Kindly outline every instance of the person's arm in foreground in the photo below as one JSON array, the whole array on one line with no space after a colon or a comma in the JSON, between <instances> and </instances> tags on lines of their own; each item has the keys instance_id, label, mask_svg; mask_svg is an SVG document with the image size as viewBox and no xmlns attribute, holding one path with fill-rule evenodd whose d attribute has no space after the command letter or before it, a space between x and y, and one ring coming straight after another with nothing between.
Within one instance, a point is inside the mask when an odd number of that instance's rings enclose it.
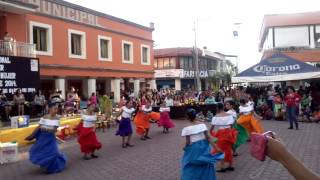
<instances>
[{"instance_id":1,"label":"person's arm in foreground","mask_svg":"<svg viewBox=\"0 0 320 180\"><path fill-rule=\"evenodd\" d=\"M300 161L295 158L293 154L288 151L285 147L279 140L268 137L268 143L267 147L268 147L267 155L272 159L281 163L289 172L295 179L300 180L320 180L320 177L302 164Z\"/></svg>"}]
</instances>

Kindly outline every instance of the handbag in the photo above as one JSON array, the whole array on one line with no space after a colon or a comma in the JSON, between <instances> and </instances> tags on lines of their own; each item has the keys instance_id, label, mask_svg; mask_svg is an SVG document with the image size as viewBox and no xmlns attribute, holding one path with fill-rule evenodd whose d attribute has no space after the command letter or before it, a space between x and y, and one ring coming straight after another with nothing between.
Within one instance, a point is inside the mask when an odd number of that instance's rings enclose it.
<instances>
[{"instance_id":1,"label":"handbag","mask_svg":"<svg viewBox=\"0 0 320 180\"><path fill-rule=\"evenodd\" d=\"M250 152L251 156L261 161L265 161L266 157L267 143L268 140L266 136L262 134L254 133L252 133L250 137L251 141Z\"/></svg>"}]
</instances>

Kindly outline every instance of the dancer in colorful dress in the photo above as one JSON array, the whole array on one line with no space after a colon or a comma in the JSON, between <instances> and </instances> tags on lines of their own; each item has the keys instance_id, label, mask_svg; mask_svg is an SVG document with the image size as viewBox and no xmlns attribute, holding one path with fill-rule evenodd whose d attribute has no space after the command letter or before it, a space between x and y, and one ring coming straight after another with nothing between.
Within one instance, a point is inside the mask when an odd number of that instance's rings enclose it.
<instances>
[{"instance_id":1,"label":"dancer in colorful dress","mask_svg":"<svg viewBox=\"0 0 320 180\"><path fill-rule=\"evenodd\" d=\"M149 119L150 121L150 114L152 111L152 109L150 101L147 101L146 104L141 106L137 114L134 119L134 122L136 126L136 130L137 134L141 136L141 140L146 141L144 140L151 139L149 136L150 124Z\"/></svg>"},{"instance_id":2,"label":"dancer in colorful dress","mask_svg":"<svg viewBox=\"0 0 320 180\"><path fill-rule=\"evenodd\" d=\"M122 148L133 147L133 146L130 142L132 135L133 131L132 129L131 120L132 116L135 111L134 107L133 109L133 104L132 100L128 100L130 101L127 101L125 106L122 107L120 112L121 116L121 120L120 121L118 130L116 133L116 135L118 135L122 137Z\"/></svg>"},{"instance_id":3,"label":"dancer in colorful dress","mask_svg":"<svg viewBox=\"0 0 320 180\"><path fill-rule=\"evenodd\" d=\"M233 156L238 156L238 155L237 151L236 151L239 146L247 142L249 135L246 129L240 125L236 122L238 117L237 113L234 109L235 103L232 101L228 101L224 104L227 110L226 114L227 113L233 116L235 123L234 122L233 127L237 132L237 138L236 142L233 146Z\"/></svg>"},{"instance_id":4,"label":"dancer in colorful dress","mask_svg":"<svg viewBox=\"0 0 320 180\"><path fill-rule=\"evenodd\" d=\"M94 154L95 151L101 149L102 145L98 140L96 134L94 130L96 119L97 121L97 116L94 111L95 111L96 107L94 103L90 102L88 102L86 113L81 115L82 120L79 124L75 129L77 131L78 135L78 142L80 145L81 152L84 153L83 159L85 160L89 160L92 158L98 158L98 156Z\"/></svg>"},{"instance_id":5,"label":"dancer in colorful dress","mask_svg":"<svg viewBox=\"0 0 320 180\"><path fill-rule=\"evenodd\" d=\"M224 161L221 161L220 166L220 170L216 171L219 172L234 171L233 162L233 145L235 144L237 137L237 131L231 126L233 125L235 121L233 116L225 112L224 111L224 107L222 103L218 103L217 106L217 113L215 117L214 116L211 123L212 125L210 131L212 136L217 138L218 139L216 144L223 153L224 151ZM213 149L213 154L217 152L217 149Z\"/></svg>"},{"instance_id":6,"label":"dancer in colorful dress","mask_svg":"<svg viewBox=\"0 0 320 180\"><path fill-rule=\"evenodd\" d=\"M188 119L190 120L190 124L186 127L183 128L182 132L182 136L186 138L186 144L184 148L184 153L183 158L181 162L182 170L181 176L181 180L216 180L215 163L224 158L223 153L211 154L211 146L217 148L213 139L209 135L208 130L205 124L200 122L196 120L196 111L193 109L189 109L187 113Z\"/></svg>"},{"instance_id":7,"label":"dancer in colorful dress","mask_svg":"<svg viewBox=\"0 0 320 180\"><path fill-rule=\"evenodd\" d=\"M49 114L41 118L39 122L39 125L30 136L27 137L26 140L31 141L34 139L36 139L35 143L29 151L29 159L33 164L38 165L47 173L56 173L60 172L65 169L66 163L66 156L59 151L57 142L55 134L60 124L60 120L58 116L57 116L59 100L60 99L54 98L48 103L49 109Z\"/></svg>"},{"instance_id":8,"label":"dancer in colorful dress","mask_svg":"<svg viewBox=\"0 0 320 180\"><path fill-rule=\"evenodd\" d=\"M169 128L171 128L175 127L175 126L171 119L170 118L169 114L170 110L170 107L166 107L165 103L162 103L160 109L159 108L160 114L160 120L158 121L158 125L163 127L163 133L169 133Z\"/></svg>"},{"instance_id":9,"label":"dancer in colorful dress","mask_svg":"<svg viewBox=\"0 0 320 180\"><path fill-rule=\"evenodd\" d=\"M238 118L237 123L244 127L248 132L250 134L253 132L259 133L263 133L263 129L259 119L258 121L258 116L256 115L252 106L247 104L246 100L244 99L240 99L240 105L239 109L240 117Z\"/></svg>"}]
</instances>

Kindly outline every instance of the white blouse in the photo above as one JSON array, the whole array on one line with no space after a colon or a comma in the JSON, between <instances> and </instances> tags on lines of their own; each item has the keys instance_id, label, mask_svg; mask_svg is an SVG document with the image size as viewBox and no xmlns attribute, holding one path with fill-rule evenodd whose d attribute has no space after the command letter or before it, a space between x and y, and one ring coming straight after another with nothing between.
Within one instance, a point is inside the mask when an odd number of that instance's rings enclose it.
<instances>
[{"instance_id":1,"label":"white blouse","mask_svg":"<svg viewBox=\"0 0 320 180\"><path fill-rule=\"evenodd\" d=\"M229 110L225 113L232 115L232 116L234 119L235 121L237 118L237 112L235 110L231 109Z\"/></svg>"},{"instance_id":2,"label":"white blouse","mask_svg":"<svg viewBox=\"0 0 320 180\"><path fill-rule=\"evenodd\" d=\"M170 112L170 107L160 107L159 111L162 112Z\"/></svg>"},{"instance_id":3,"label":"white blouse","mask_svg":"<svg viewBox=\"0 0 320 180\"><path fill-rule=\"evenodd\" d=\"M83 127L89 128L94 127L95 123L96 119L97 121L97 116L95 115L90 115L82 114L81 117L83 121Z\"/></svg>"},{"instance_id":4,"label":"white blouse","mask_svg":"<svg viewBox=\"0 0 320 180\"><path fill-rule=\"evenodd\" d=\"M166 106L173 106L174 105L173 100L174 99L169 98L171 99L165 99Z\"/></svg>"},{"instance_id":5,"label":"white blouse","mask_svg":"<svg viewBox=\"0 0 320 180\"><path fill-rule=\"evenodd\" d=\"M59 127L60 125L60 120L58 119L54 120L50 119L41 118L39 122L40 128L42 129L53 130Z\"/></svg>"},{"instance_id":6,"label":"white blouse","mask_svg":"<svg viewBox=\"0 0 320 180\"><path fill-rule=\"evenodd\" d=\"M205 138L205 136L204 132L208 130L205 124L201 123L203 124L200 124L188 126L184 128L183 128L181 136L190 136L190 139L191 143L196 142L202 140L206 139Z\"/></svg>"},{"instance_id":7,"label":"white blouse","mask_svg":"<svg viewBox=\"0 0 320 180\"><path fill-rule=\"evenodd\" d=\"M135 110L136 109L132 108L129 109L125 106L124 106L120 109L122 109L122 116L121 114L122 118L131 118L132 114Z\"/></svg>"},{"instance_id":8,"label":"white blouse","mask_svg":"<svg viewBox=\"0 0 320 180\"><path fill-rule=\"evenodd\" d=\"M230 124L231 126L235 121L234 117L231 115L227 115L229 116L214 116L212 119L212 120L211 124L215 126L215 128L220 129L230 128Z\"/></svg>"},{"instance_id":9,"label":"white blouse","mask_svg":"<svg viewBox=\"0 0 320 180\"><path fill-rule=\"evenodd\" d=\"M142 111L146 113L150 113L152 111L152 107L151 106L148 108L145 107L145 105L142 106Z\"/></svg>"},{"instance_id":10,"label":"white blouse","mask_svg":"<svg viewBox=\"0 0 320 180\"><path fill-rule=\"evenodd\" d=\"M253 110L253 107L251 106L240 106L239 108L239 112L245 114L246 115L250 114Z\"/></svg>"}]
</instances>

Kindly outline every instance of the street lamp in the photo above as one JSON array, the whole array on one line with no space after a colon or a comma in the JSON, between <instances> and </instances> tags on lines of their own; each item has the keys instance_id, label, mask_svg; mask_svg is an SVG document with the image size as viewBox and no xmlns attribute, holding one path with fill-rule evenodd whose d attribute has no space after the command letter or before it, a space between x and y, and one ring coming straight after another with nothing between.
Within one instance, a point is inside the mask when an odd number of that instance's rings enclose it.
<instances>
[{"instance_id":1,"label":"street lamp","mask_svg":"<svg viewBox=\"0 0 320 180\"><path fill-rule=\"evenodd\" d=\"M239 31L240 25L243 23L238 22L236 23L234 23L235 29L233 32L233 34L234 38L238 41L236 42L237 44L237 49L241 48L240 47L239 42L238 36L239 38ZM238 66L239 61L239 57L240 53L238 49L237 51L239 52L237 52L236 63L236 74L238 74L239 68L239 64Z\"/></svg>"},{"instance_id":2,"label":"street lamp","mask_svg":"<svg viewBox=\"0 0 320 180\"><path fill-rule=\"evenodd\" d=\"M194 34L195 42L194 46L195 62L196 69L195 71L196 83L196 87L197 91L201 91L201 81L199 75L199 61L198 56L199 58L197 44L197 40L196 25L197 21L198 20L194 21Z\"/></svg>"}]
</instances>

